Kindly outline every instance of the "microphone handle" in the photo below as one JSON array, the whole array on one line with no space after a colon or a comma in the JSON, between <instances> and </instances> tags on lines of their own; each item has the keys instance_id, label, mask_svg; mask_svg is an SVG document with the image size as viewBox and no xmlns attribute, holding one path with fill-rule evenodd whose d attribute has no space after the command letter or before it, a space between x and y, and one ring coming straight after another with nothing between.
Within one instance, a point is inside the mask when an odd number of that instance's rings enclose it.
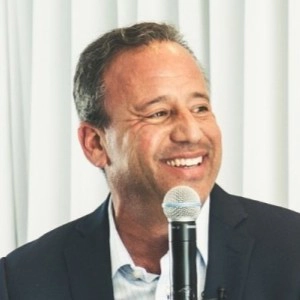
<instances>
[{"instance_id":1,"label":"microphone handle","mask_svg":"<svg viewBox=\"0 0 300 300\"><path fill-rule=\"evenodd\" d=\"M195 221L179 222L169 222L169 244L171 257L170 261L171 275L171 300L197 300L197 281L196 258L197 249L196 244L196 226Z\"/></svg>"}]
</instances>

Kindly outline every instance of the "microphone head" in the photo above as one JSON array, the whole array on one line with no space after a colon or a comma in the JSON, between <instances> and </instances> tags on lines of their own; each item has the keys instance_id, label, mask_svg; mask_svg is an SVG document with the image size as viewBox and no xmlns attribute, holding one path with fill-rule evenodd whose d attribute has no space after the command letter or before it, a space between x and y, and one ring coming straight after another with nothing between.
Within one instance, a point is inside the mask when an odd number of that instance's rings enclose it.
<instances>
[{"instance_id":1,"label":"microphone head","mask_svg":"<svg viewBox=\"0 0 300 300\"><path fill-rule=\"evenodd\" d=\"M199 215L201 208L201 203L200 198L197 192L193 189L187 186L178 186L169 190L166 194L163 201L162 205L164 213L170 222L176 221L178 222L195 221Z\"/></svg>"}]
</instances>

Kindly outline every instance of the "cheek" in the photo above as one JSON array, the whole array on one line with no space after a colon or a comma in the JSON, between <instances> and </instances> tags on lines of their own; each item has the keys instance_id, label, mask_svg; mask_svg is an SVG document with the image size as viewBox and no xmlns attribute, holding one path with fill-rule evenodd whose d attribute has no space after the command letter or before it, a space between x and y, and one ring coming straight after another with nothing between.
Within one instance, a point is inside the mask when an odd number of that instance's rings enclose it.
<instances>
[{"instance_id":1,"label":"cheek","mask_svg":"<svg viewBox=\"0 0 300 300\"><path fill-rule=\"evenodd\" d=\"M214 149L213 149L215 156L216 161L218 162L218 165L220 165L222 157L222 136L221 131L218 125L216 123L211 131L210 139Z\"/></svg>"},{"instance_id":2,"label":"cheek","mask_svg":"<svg viewBox=\"0 0 300 300\"><path fill-rule=\"evenodd\" d=\"M206 128L206 136L212 141L210 142L216 146L214 147L221 147L221 140L222 138L220 129L217 123L215 122L211 122L210 124L206 124L208 125Z\"/></svg>"},{"instance_id":3,"label":"cheek","mask_svg":"<svg viewBox=\"0 0 300 300\"><path fill-rule=\"evenodd\" d=\"M146 155L146 153L152 152L152 150L155 146L155 136L145 133L146 134L136 136L135 139L135 144L138 149L140 153Z\"/></svg>"},{"instance_id":4,"label":"cheek","mask_svg":"<svg viewBox=\"0 0 300 300\"><path fill-rule=\"evenodd\" d=\"M215 143L218 147L221 147L221 143L222 137L220 129L218 125L216 124L214 129L213 132L213 136Z\"/></svg>"},{"instance_id":5,"label":"cheek","mask_svg":"<svg viewBox=\"0 0 300 300\"><path fill-rule=\"evenodd\" d=\"M216 138L218 146L220 149L221 152L222 150L222 134L220 129L218 125L216 123Z\"/></svg>"},{"instance_id":6,"label":"cheek","mask_svg":"<svg viewBox=\"0 0 300 300\"><path fill-rule=\"evenodd\" d=\"M135 143L139 150L141 154L142 152L145 156L148 152L150 154L154 154L160 149L164 139L165 135L163 131L159 130L159 128L147 127L147 126L135 134Z\"/></svg>"}]
</instances>

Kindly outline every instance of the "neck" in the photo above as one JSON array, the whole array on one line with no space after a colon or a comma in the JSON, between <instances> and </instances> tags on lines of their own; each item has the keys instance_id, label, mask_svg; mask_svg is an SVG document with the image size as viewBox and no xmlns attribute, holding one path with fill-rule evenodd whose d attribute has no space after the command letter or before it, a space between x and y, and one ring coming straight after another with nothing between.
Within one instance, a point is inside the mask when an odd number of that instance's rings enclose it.
<instances>
[{"instance_id":1,"label":"neck","mask_svg":"<svg viewBox=\"0 0 300 300\"><path fill-rule=\"evenodd\" d=\"M116 202L113 197L114 215L117 230L126 248L136 265L144 268L149 272L155 274L160 274L160 260L168 250L168 225L166 217L164 216L160 205L145 205L145 202L136 202L135 205L130 205L129 201ZM125 203L125 205L121 205L120 203Z\"/></svg>"},{"instance_id":2,"label":"neck","mask_svg":"<svg viewBox=\"0 0 300 300\"><path fill-rule=\"evenodd\" d=\"M145 268L149 272L155 274L161 274L160 261L163 256L164 256L168 249L168 237L163 235L158 235L157 233L154 235L150 233L145 230L141 230L139 235L137 231L133 233L125 230L120 229L119 232L121 238L131 257L136 265Z\"/></svg>"}]
</instances>

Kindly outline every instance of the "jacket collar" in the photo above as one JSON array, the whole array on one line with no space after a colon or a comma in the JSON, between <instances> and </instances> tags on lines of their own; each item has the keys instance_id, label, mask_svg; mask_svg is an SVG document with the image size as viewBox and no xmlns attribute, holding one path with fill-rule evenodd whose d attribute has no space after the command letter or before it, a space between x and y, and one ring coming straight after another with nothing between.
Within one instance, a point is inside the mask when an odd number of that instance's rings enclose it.
<instances>
[{"instance_id":1,"label":"jacket collar","mask_svg":"<svg viewBox=\"0 0 300 300\"><path fill-rule=\"evenodd\" d=\"M108 200L98 208L98 209L86 218L82 218L81 222L77 224L75 233L70 242L68 242L69 246L65 248L65 257L69 276L71 293L74 300L87 299L91 300L102 299L113 300L113 290L111 278L110 249L109 251L109 231L107 210Z\"/></svg>"},{"instance_id":2,"label":"jacket collar","mask_svg":"<svg viewBox=\"0 0 300 300\"><path fill-rule=\"evenodd\" d=\"M230 299L242 299L242 295L247 274L251 254L254 244L254 239L247 235L246 229L247 219L247 215L237 197L232 196L228 194L216 185L211 193L209 235L209 255L205 287L204 295L204 299L212 299L217 297L218 289L225 288L227 294ZM72 294L74 300L85 299L95 300L100 299L113 300L113 290L111 278L111 271L109 241L109 232L107 208L108 204L108 200L93 213L79 222L77 222L76 231L67 243L70 245L65 248L65 255L66 263L70 280L70 287Z\"/></svg>"},{"instance_id":3,"label":"jacket collar","mask_svg":"<svg viewBox=\"0 0 300 300\"><path fill-rule=\"evenodd\" d=\"M247 234L246 230L247 218L247 214L237 197L232 196L228 194L216 185L211 194L210 222L209 229L209 257L205 287L204 299L210 299L217 298L219 288L225 289L229 299L242 299L242 295L247 274L251 254L254 244L254 239Z\"/></svg>"}]
</instances>

